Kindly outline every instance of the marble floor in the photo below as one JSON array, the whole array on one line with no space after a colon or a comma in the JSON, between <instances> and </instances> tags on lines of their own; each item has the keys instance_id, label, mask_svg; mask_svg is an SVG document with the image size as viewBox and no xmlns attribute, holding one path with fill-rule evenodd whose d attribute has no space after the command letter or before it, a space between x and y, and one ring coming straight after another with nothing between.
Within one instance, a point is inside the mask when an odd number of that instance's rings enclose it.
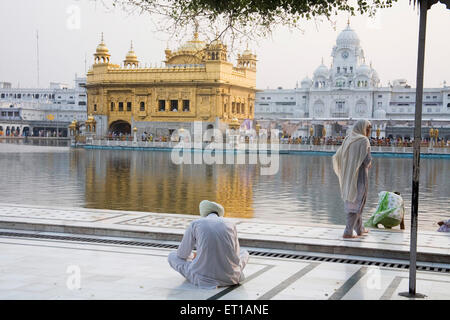
<instances>
[{"instance_id":1,"label":"marble floor","mask_svg":"<svg viewBox=\"0 0 450 320\"><path fill-rule=\"evenodd\" d=\"M21 238L0 236L0 300L23 299L70 299L139 299L236 300L257 300L280 299L285 300L318 299L329 300L365 299L386 300L407 299L397 294L408 290L408 270L363 265L251 256L245 270L246 279L240 286L210 290L198 289L189 283L180 275L169 267L166 256L172 251L168 249L125 245L79 242L73 241ZM417 271L417 292L427 295L427 299L450 299L450 274L438 272Z\"/></svg>"},{"instance_id":2,"label":"marble floor","mask_svg":"<svg viewBox=\"0 0 450 320\"><path fill-rule=\"evenodd\" d=\"M101 230L106 233L110 231L116 236L129 231L150 232L169 235L183 235L185 229L192 221L199 218L199 216L145 212L124 211L97 209L48 207L12 204L0 203L0 227L7 228L12 224L23 224L33 227L37 231L44 226L46 231L74 233L79 228L87 228ZM343 226L284 222L280 221L269 221L262 219L248 219L228 218L236 224L240 239L255 240L263 240L310 245L335 246L350 248L360 248L385 251L395 250L402 252L410 252L410 230L402 230L370 229L370 233L362 238L342 240ZM432 231L420 231L418 238L417 248L418 252L443 255L450 255L450 234ZM61 232L61 228L69 229Z\"/></svg>"}]
</instances>

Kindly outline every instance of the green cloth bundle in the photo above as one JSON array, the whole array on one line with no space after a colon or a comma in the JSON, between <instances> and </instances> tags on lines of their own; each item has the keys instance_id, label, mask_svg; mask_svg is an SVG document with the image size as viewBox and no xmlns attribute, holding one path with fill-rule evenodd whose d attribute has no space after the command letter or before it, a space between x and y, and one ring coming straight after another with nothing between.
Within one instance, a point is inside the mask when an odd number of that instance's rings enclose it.
<instances>
[{"instance_id":1,"label":"green cloth bundle","mask_svg":"<svg viewBox=\"0 0 450 320\"><path fill-rule=\"evenodd\" d=\"M379 198L379 202L375 212L364 225L366 227L378 228L378 224L382 224L384 227L389 229L396 226L400 224L404 216L405 209L404 208L404 202L401 196L394 193L386 191L383 191L378 194Z\"/></svg>"}]
</instances>

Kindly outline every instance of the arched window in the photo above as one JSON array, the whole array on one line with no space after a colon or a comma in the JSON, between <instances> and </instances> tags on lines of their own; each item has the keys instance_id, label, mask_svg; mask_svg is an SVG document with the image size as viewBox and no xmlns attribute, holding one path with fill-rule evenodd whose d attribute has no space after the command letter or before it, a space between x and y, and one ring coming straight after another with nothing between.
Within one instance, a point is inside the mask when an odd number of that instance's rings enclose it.
<instances>
[{"instance_id":1,"label":"arched window","mask_svg":"<svg viewBox=\"0 0 450 320\"><path fill-rule=\"evenodd\" d=\"M359 101L358 101L355 108L355 112L359 115L361 115L365 114L368 109L367 106L366 102L362 100L361 100Z\"/></svg>"},{"instance_id":2,"label":"arched window","mask_svg":"<svg viewBox=\"0 0 450 320\"><path fill-rule=\"evenodd\" d=\"M324 107L325 107L324 103L320 100L319 100L315 102L314 107L313 109L315 114L318 115L322 115L324 112Z\"/></svg>"},{"instance_id":3,"label":"arched window","mask_svg":"<svg viewBox=\"0 0 450 320\"><path fill-rule=\"evenodd\" d=\"M145 102L141 101L143 102L140 102L140 111L145 111Z\"/></svg>"},{"instance_id":4,"label":"arched window","mask_svg":"<svg viewBox=\"0 0 450 320\"><path fill-rule=\"evenodd\" d=\"M114 111L115 103L113 102L111 102L110 107L110 111Z\"/></svg>"}]
</instances>

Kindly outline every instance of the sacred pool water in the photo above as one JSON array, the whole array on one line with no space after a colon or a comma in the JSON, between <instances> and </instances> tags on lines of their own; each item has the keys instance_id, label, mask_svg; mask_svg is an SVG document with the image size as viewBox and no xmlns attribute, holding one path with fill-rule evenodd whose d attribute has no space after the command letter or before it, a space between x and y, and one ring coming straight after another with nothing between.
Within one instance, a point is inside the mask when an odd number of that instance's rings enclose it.
<instances>
[{"instance_id":1,"label":"sacred pool water","mask_svg":"<svg viewBox=\"0 0 450 320\"><path fill-rule=\"evenodd\" d=\"M282 220L296 224L318 223L325 224L345 224L345 217L337 179L332 168L331 157L324 155L279 155L279 171L274 175L260 175L260 164L190 164L176 165L171 159L171 151L137 151L72 149L56 152L50 147L41 149L35 152L0 152L0 202L46 206L94 208L198 215L198 203L205 198L224 205L227 217L261 218L276 221ZM419 229L424 230L437 230L437 221L450 218L450 159L428 159L422 158L419 209ZM400 192L404 198L406 209L406 227L409 228L412 163L412 158L374 157L369 179L369 193L364 215L364 221L374 212L378 201L377 193L384 190Z\"/></svg>"}]
</instances>

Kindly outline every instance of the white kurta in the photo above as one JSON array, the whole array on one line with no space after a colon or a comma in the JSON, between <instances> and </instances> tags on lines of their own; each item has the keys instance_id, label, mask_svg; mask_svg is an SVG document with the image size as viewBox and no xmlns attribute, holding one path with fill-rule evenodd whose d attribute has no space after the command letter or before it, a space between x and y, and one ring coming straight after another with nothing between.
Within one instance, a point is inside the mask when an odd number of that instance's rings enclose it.
<instances>
[{"instance_id":1,"label":"white kurta","mask_svg":"<svg viewBox=\"0 0 450 320\"><path fill-rule=\"evenodd\" d=\"M202 288L215 288L219 286L227 286L239 283L244 280L243 270L248 260L249 256L247 250L241 250L239 243L235 224L228 220L217 216L216 214L210 214L206 217L193 221L186 230L181 243L177 251L170 254L168 259L170 264L175 270L179 272L190 282ZM195 246L197 248L196 257L191 261L191 253Z\"/></svg>"}]
</instances>

